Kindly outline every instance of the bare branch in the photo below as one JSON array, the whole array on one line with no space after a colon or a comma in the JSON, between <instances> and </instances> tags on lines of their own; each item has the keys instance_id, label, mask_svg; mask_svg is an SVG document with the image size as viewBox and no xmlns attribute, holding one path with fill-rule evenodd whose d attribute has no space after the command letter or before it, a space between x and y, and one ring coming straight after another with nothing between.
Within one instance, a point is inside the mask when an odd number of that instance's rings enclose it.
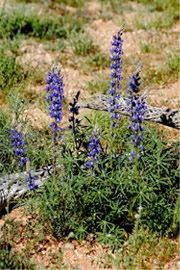
<instances>
[{"instance_id":1,"label":"bare branch","mask_svg":"<svg viewBox=\"0 0 180 270\"><path fill-rule=\"evenodd\" d=\"M166 107L154 107L150 105L147 105L147 109L144 116L145 121L149 121L162 124L169 127L174 128L179 130L180 128L180 111L175 109L171 109ZM109 103L108 104L108 99L109 97L105 95L97 95L99 96L94 96L89 100L84 100L86 101L80 103L79 106L83 108L86 108L101 111L108 111ZM123 115L129 116L128 115L130 114L125 110L127 109L126 100L125 98L121 97L118 101L120 108L117 112Z\"/></svg>"}]
</instances>

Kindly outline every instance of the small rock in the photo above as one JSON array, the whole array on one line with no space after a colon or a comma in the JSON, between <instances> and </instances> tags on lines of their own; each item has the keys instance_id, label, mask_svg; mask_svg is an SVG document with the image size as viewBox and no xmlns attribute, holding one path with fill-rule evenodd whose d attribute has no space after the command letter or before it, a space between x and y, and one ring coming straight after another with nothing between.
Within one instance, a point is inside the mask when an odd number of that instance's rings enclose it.
<instances>
[{"instance_id":1,"label":"small rock","mask_svg":"<svg viewBox=\"0 0 180 270\"><path fill-rule=\"evenodd\" d=\"M79 244L77 240L72 240L72 243L75 248L78 248L76 247L80 245Z\"/></svg>"},{"instance_id":2,"label":"small rock","mask_svg":"<svg viewBox=\"0 0 180 270\"><path fill-rule=\"evenodd\" d=\"M0 230L2 228L5 223L5 221L4 220L0 220Z\"/></svg>"},{"instance_id":3,"label":"small rock","mask_svg":"<svg viewBox=\"0 0 180 270\"><path fill-rule=\"evenodd\" d=\"M180 269L180 261L178 261L177 264L177 269Z\"/></svg>"},{"instance_id":4,"label":"small rock","mask_svg":"<svg viewBox=\"0 0 180 270\"><path fill-rule=\"evenodd\" d=\"M67 249L74 250L74 245L73 244L68 242L68 244L67 242L64 246L64 249Z\"/></svg>"}]
</instances>

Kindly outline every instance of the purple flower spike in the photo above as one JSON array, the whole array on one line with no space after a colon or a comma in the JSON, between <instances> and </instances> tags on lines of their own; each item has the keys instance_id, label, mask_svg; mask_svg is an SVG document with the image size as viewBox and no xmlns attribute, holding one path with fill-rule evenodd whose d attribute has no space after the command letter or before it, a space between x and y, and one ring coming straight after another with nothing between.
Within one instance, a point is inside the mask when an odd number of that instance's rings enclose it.
<instances>
[{"instance_id":1,"label":"purple flower spike","mask_svg":"<svg viewBox=\"0 0 180 270\"><path fill-rule=\"evenodd\" d=\"M73 134L77 134L78 132L78 128L81 122L81 120L76 117L80 114L79 113L80 106L77 105L80 93L80 91L78 91L76 95L73 99L73 101L69 103L70 107L69 108L69 113L71 114L69 118L70 125L69 123L68 128L70 130L72 130Z\"/></svg>"},{"instance_id":2,"label":"purple flower spike","mask_svg":"<svg viewBox=\"0 0 180 270\"><path fill-rule=\"evenodd\" d=\"M112 71L110 76L111 78L109 93L111 97L110 97L108 101L109 103L109 112L111 112L112 126L113 127L115 128L119 126L118 125L117 123L120 118L119 114L116 112L115 112L119 107L119 105L117 105L117 101L118 101L120 97L119 93L118 93L121 88L120 82L122 79L121 73L122 69L122 60L121 58L123 54L122 47L123 41L121 35L122 37L122 31L120 31L116 34L118 35L113 36L112 45L112 49L110 50L111 56L110 58L111 62L110 68Z\"/></svg>"},{"instance_id":3,"label":"purple flower spike","mask_svg":"<svg viewBox=\"0 0 180 270\"><path fill-rule=\"evenodd\" d=\"M89 151L88 156L90 157L86 163L88 167L92 169L93 167L94 169L94 164L99 158L100 153L101 155L102 149L100 142L100 139L98 135L98 131L95 129L89 141Z\"/></svg>"},{"instance_id":4,"label":"purple flower spike","mask_svg":"<svg viewBox=\"0 0 180 270\"><path fill-rule=\"evenodd\" d=\"M142 133L144 129L142 126L143 120L144 122L144 117L145 111L147 107L144 100L140 98L137 94L139 92L140 80L139 71L131 76L129 82L129 86L126 92L128 93L127 106L127 112L130 113L130 119L131 123L128 127L129 131L130 129L132 133L132 135L130 136L132 144L138 148L136 149L141 151L143 150L142 139L143 141ZM133 161L135 157L134 151L133 151L130 156L130 160Z\"/></svg>"},{"instance_id":5,"label":"purple flower spike","mask_svg":"<svg viewBox=\"0 0 180 270\"><path fill-rule=\"evenodd\" d=\"M24 146L26 142L23 137L23 134L20 132L15 128L11 130L10 131L12 143L12 145L15 149L14 152L15 156L19 159L19 161L18 165L21 167L25 167L27 162L30 160L28 158L24 156L25 150ZM38 178L36 176L32 177L29 171L29 176L26 180L27 186L30 190L34 190L38 188L38 184L37 186L34 181Z\"/></svg>"},{"instance_id":6,"label":"purple flower spike","mask_svg":"<svg viewBox=\"0 0 180 270\"><path fill-rule=\"evenodd\" d=\"M26 165L26 164L29 160L28 158L24 157L24 154L26 150L24 147L26 142L23 137L23 134L20 132L15 128L11 130L10 130L12 145L15 149L14 152L15 156L19 159L19 166L22 167Z\"/></svg>"},{"instance_id":7,"label":"purple flower spike","mask_svg":"<svg viewBox=\"0 0 180 270\"><path fill-rule=\"evenodd\" d=\"M60 73L56 68L52 68L52 72L48 72L46 81L47 85L45 90L49 93L49 95L46 99L46 100L50 105L48 109L49 109L49 114L52 119L53 117L53 121L50 125L50 127L54 136L54 141L55 143L58 138L61 138L61 136L59 136L59 134L62 130L59 126L59 125L63 118L62 109L64 105L63 103L64 99L64 92L63 87L64 89L63 77Z\"/></svg>"}]
</instances>

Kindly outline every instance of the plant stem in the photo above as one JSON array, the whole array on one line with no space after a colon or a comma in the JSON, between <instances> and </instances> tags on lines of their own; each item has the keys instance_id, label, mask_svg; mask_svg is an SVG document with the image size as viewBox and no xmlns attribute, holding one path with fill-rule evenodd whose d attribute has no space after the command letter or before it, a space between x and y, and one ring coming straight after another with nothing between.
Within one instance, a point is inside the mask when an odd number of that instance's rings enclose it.
<instances>
[{"instance_id":1,"label":"plant stem","mask_svg":"<svg viewBox=\"0 0 180 270\"><path fill-rule=\"evenodd\" d=\"M53 174L55 177L56 171L56 167L57 153L57 149L58 145L57 140L57 133L55 133L53 137L53 146L52 151L53 151L52 155L53 159Z\"/></svg>"},{"instance_id":2,"label":"plant stem","mask_svg":"<svg viewBox=\"0 0 180 270\"><path fill-rule=\"evenodd\" d=\"M138 160L138 155L139 149L138 151L138 146L135 146L135 150L134 165L134 173L136 181L139 181L140 177L139 179L139 175Z\"/></svg>"}]
</instances>

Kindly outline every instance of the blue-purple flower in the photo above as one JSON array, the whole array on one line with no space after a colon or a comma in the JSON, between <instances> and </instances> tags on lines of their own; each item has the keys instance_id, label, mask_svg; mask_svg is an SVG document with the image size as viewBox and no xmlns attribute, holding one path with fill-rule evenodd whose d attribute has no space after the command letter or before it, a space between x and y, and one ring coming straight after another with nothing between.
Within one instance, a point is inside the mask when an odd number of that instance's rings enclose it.
<instances>
[{"instance_id":1,"label":"blue-purple flower","mask_svg":"<svg viewBox=\"0 0 180 270\"><path fill-rule=\"evenodd\" d=\"M121 73L122 69L122 57L123 53L122 48L123 43L122 36L122 30L117 33L118 34L113 36L111 52L111 58L110 56L111 63L110 67L111 71L111 79L109 93L111 97L109 99L109 112L111 112L112 125L115 129L118 125L117 123L120 118L119 114L115 111L119 109L118 99L119 101L121 87L120 82L122 79Z\"/></svg>"},{"instance_id":2,"label":"blue-purple flower","mask_svg":"<svg viewBox=\"0 0 180 270\"><path fill-rule=\"evenodd\" d=\"M26 165L26 164L29 160L29 159L25 157L25 150L26 152L25 145L26 141L24 140L23 136L24 135L15 128L11 130L10 130L12 145L15 148L14 151L15 156L19 159L19 166L22 167Z\"/></svg>"},{"instance_id":3,"label":"blue-purple flower","mask_svg":"<svg viewBox=\"0 0 180 270\"><path fill-rule=\"evenodd\" d=\"M128 93L127 106L127 112L130 113L130 119L131 123L128 127L128 129L130 129L132 133L130 137L131 139L132 144L135 146L136 152L134 151L131 152L131 157L129 158L133 161L138 150L142 151L143 149L142 141L143 139L142 133L144 129L142 125L144 118L145 111L147 107L144 100L139 97L138 95L140 83L140 80L139 71L135 73L134 73L132 77L130 77L129 84L129 86L126 92Z\"/></svg>"},{"instance_id":4,"label":"blue-purple flower","mask_svg":"<svg viewBox=\"0 0 180 270\"><path fill-rule=\"evenodd\" d=\"M80 125L81 120L77 117L79 113L80 106L77 105L80 93L80 91L78 91L76 95L73 99L73 102L70 102L69 105L70 105L69 112L71 114L69 118L69 122L68 129L72 130L74 134L77 134L78 130L78 126Z\"/></svg>"},{"instance_id":5,"label":"blue-purple flower","mask_svg":"<svg viewBox=\"0 0 180 270\"><path fill-rule=\"evenodd\" d=\"M23 134L16 129L18 128L13 128L15 129L10 130L12 145L15 149L14 152L15 156L19 159L19 166L22 167L26 166L26 163L30 160L26 157L25 156L25 152L26 150L24 146L25 146L26 142L24 138L23 139ZM29 171L29 177L25 180L27 184L27 186L30 190L34 190L38 188L38 184L37 186L34 181L38 178L36 176L32 177Z\"/></svg>"},{"instance_id":6,"label":"blue-purple flower","mask_svg":"<svg viewBox=\"0 0 180 270\"><path fill-rule=\"evenodd\" d=\"M52 119L53 117L53 121L50 125L51 130L52 128L52 133L54 136L54 141L56 144L57 139L61 139L61 133L63 130L59 125L62 120L63 116L62 109L64 105L63 103L64 99L64 92L63 87L64 89L63 77L60 73L56 68L52 68L52 72L48 72L46 82L47 83L46 90L49 94L49 95L46 99L47 101L50 105L48 109L49 109L49 114Z\"/></svg>"},{"instance_id":7,"label":"blue-purple flower","mask_svg":"<svg viewBox=\"0 0 180 270\"><path fill-rule=\"evenodd\" d=\"M28 178L26 178L25 182L26 180L27 186L31 191L32 191L37 189L38 187L38 185L34 182L37 180L37 176L31 176L31 175L30 173Z\"/></svg>"},{"instance_id":8,"label":"blue-purple flower","mask_svg":"<svg viewBox=\"0 0 180 270\"><path fill-rule=\"evenodd\" d=\"M94 168L94 163L97 162L102 151L101 143L100 142L100 138L98 134L98 131L95 129L93 132L91 137L89 141L89 150L90 150L88 154L89 158L86 163L89 168Z\"/></svg>"}]
</instances>

